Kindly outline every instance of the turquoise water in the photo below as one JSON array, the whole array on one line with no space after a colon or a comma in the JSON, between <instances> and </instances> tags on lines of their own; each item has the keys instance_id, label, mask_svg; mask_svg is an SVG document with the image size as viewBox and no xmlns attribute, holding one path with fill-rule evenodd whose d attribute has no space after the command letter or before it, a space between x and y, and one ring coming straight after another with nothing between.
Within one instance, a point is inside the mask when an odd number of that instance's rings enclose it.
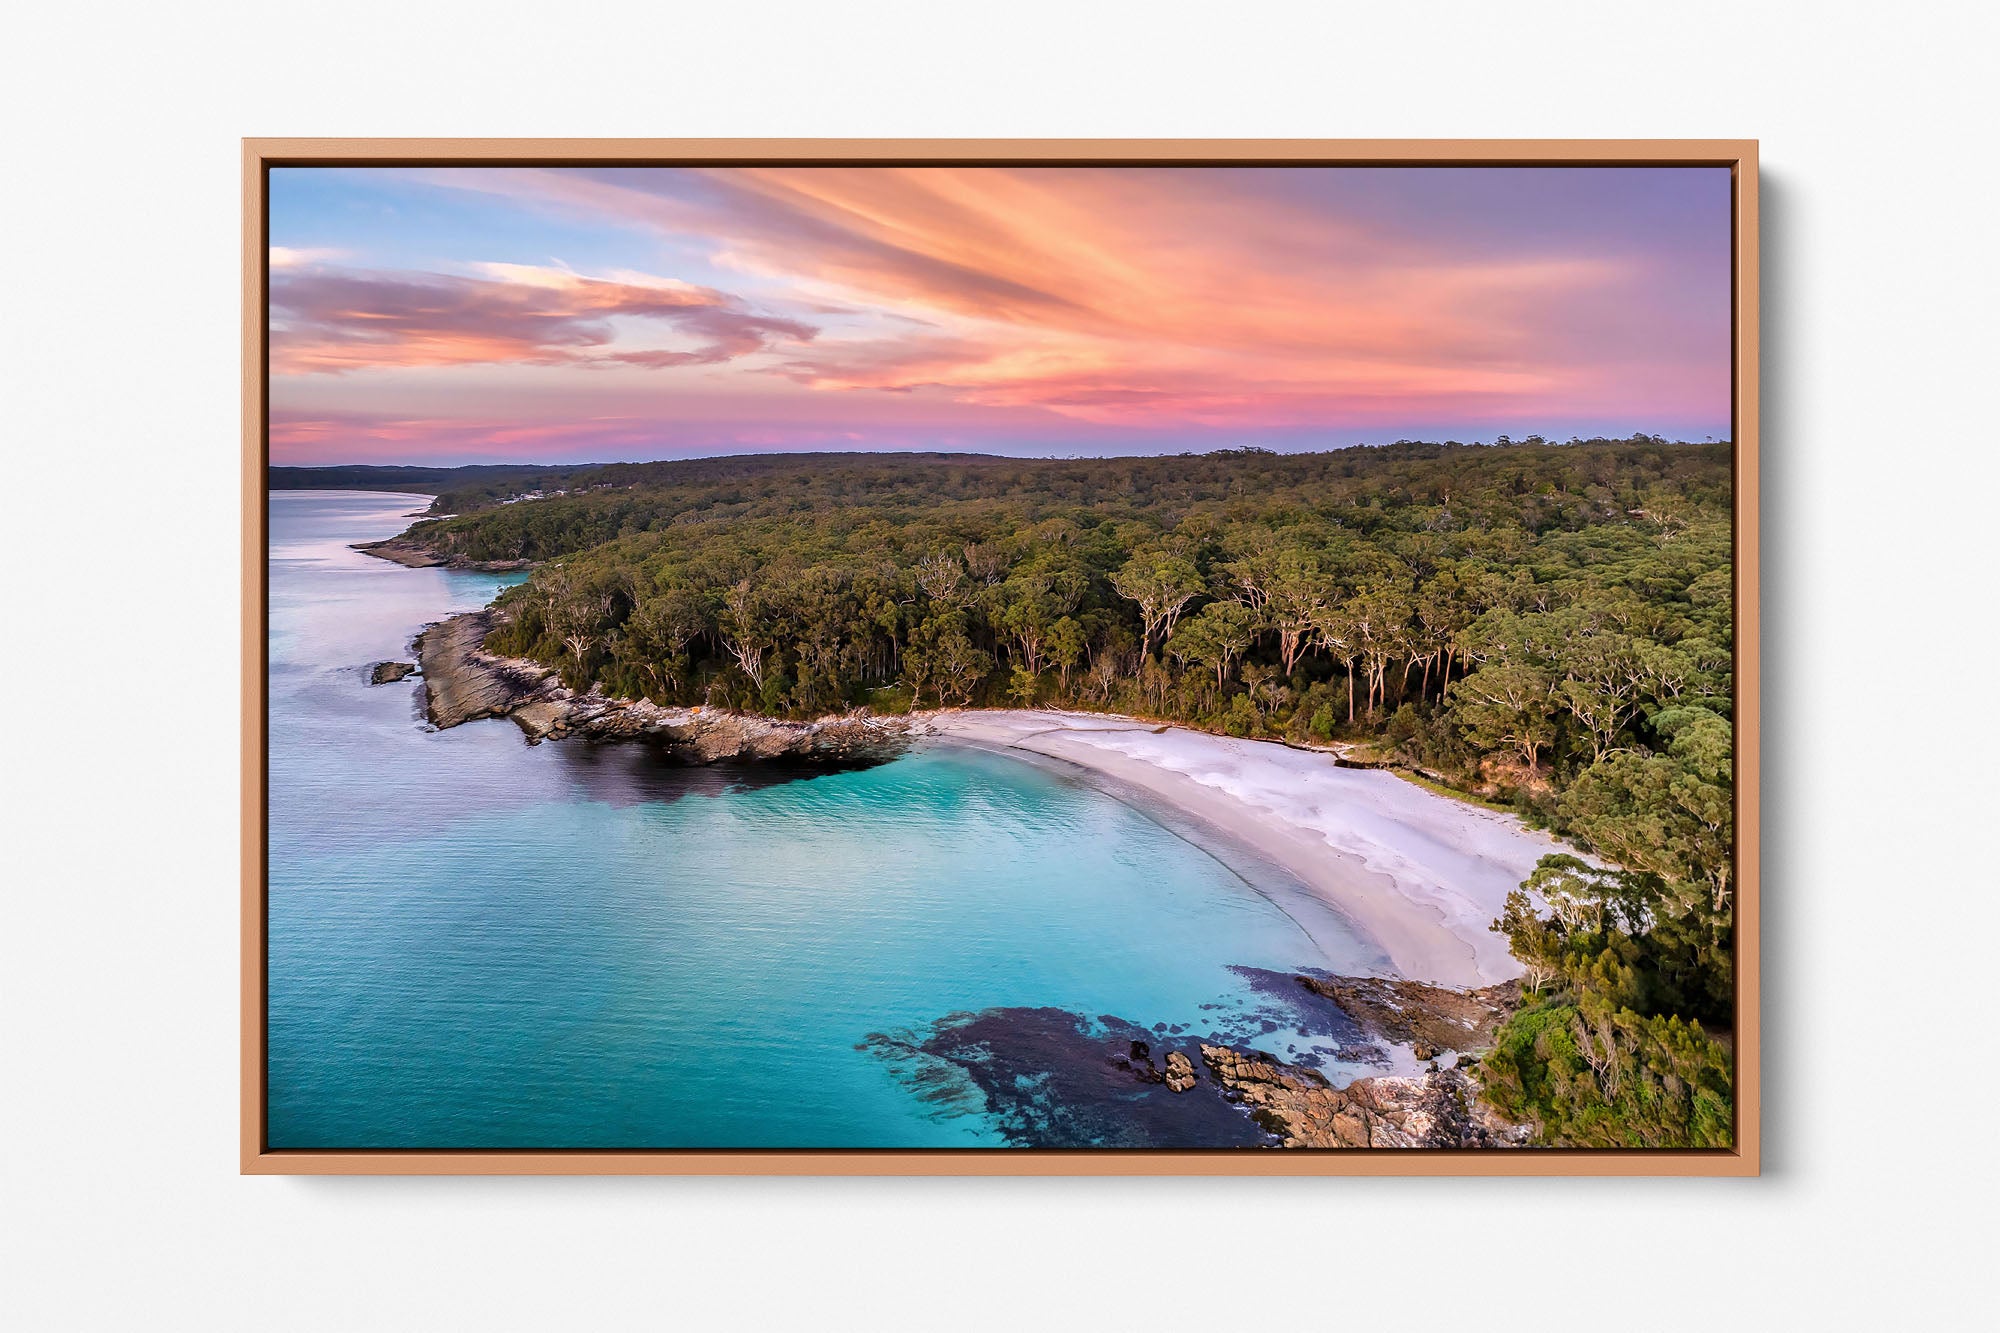
<instances>
[{"instance_id":1,"label":"turquoise water","mask_svg":"<svg viewBox=\"0 0 2000 1333\"><path fill-rule=\"evenodd\" d=\"M1198 1031L1258 1002L1231 967L1367 969L1374 955L1275 880L1248 879L1146 814L1077 779L981 751L939 746L869 769L803 776L753 768L692 770L662 765L644 745L526 744L512 723L487 721L435 733L420 718L421 682L368 686L370 663L411 657L408 640L424 623L486 603L503 581L492 575L401 568L346 548L402 529L425 496L285 491L271 496L268 1139L271 1147L886 1147L995 1145L1001 1141L979 1110L946 1115L861 1046L872 1033L919 1030L955 1012L1038 1005Z\"/></svg>"}]
</instances>

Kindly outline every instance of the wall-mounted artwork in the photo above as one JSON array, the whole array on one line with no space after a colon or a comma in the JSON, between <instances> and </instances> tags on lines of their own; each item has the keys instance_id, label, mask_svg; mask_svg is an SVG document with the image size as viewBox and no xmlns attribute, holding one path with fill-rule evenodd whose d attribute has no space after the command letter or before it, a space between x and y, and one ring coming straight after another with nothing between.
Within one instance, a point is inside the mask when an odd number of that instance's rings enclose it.
<instances>
[{"instance_id":1,"label":"wall-mounted artwork","mask_svg":"<svg viewBox=\"0 0 2000 1333\"><path fill-rule=\"evenodd\" d=\"M1755 157L1753 144L389 143L247 145L245 1170L264 1172L1753 1172L1757 1169L1755 855Z\"/></svg>"}]
</instances>

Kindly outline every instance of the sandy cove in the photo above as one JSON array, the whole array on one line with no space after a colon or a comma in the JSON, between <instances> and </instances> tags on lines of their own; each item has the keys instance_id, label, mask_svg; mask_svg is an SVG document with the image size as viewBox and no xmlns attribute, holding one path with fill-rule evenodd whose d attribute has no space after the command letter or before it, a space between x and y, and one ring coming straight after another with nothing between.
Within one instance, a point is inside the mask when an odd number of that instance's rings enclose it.
<instances>
[{"instance_id":1,"label":"sandy cove","mask_svg":"<svg viewBox=\"0 0 2000 1333\"><path fill-rule=\"evenodd\" d=\"M1339 767L1329 755L1268 741L1241 740L1114 716L1034 710L982 710L928 714L921 729L937 736L998 750L1015 750L1055 758L1136 788L1215 828L1282 866L1371 937L1407 979L1451 987L1479 987L1518 977L1523 969L1488 925L1500 915L1506 895L1528 875L1540 857L1566 848L1513 817L1432 793L1385 771Z\"/></svg>"},{"instance_id":2,"label":"sandy cove","mask_svg":"<svg viewBox=\"0 0 2000 1333\"><path fill-rule=\"evenodd\" d=\"M716 709L672 708L570 692L543 665L490 655L482 647L492 612L458 616L428 629L416 640L433 724L444 728L481 717L510 717L531 741L576 736L599 740L648 738L687 763L786 757L843 762L878 762L927 739L1058 760L1145 794L1279 865L1368 937L1407 980L1454 988L1476 988L1511 980L1524 971L1489 925L1540 857L1564 846L1507 815L1432 793L1385 771L1340 767L1331 755L1268 741L1240 740L1121 716L1050 710L940 710L900 716L840 715L807 722L778 721Z\"/></svg>"}]
</instances>

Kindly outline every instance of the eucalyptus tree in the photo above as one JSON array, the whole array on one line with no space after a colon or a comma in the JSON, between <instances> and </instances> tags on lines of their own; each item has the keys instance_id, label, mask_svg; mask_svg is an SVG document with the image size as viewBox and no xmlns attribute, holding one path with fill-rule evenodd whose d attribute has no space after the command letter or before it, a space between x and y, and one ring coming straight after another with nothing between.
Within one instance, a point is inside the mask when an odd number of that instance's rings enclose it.
<instances>
[{"instance_id":1,"label":"eucalyptus tree","mask_svg":"<svg viewBox=\"0 0 2000 1333\"><path fill-rule=\"evenodd\" d=\"M1044 654L1049 650L1056 625L1078 607L1088 586L1088 575L1066 564L1054 567L1043 561L1017 567L1002 583L989 589L990 618L995 628L1019 648L1021 664L1034 676L1044 670Z\"/></svg>"},{"instance_id":2,"label":"eucalyptus tree","mask_svg":"<svg viewBox=\"0 0 2000 1333\"><path fill-rule=\"evenodd\" d=\"M1187 559L1157 547L1137 552L1111 578L1111 584L1120 596L1137 603L1143 626L1140 645L1142 659L1151 659L1153 644L1169 635L1186 607L1204 592L1205 583L1199 570Z\"/></svg>"},{"instance_id":3,"label":"eucalyptus tree","mask_svg":"<svg viewBox=\"0 0 2000 1333\"><path fill-rule=\"evenodd\" d=\"M933 601L948 607L961 607L970 603L974 594L964 566L956 555L948 552L937 552L918 561L915 572L916 583L925 595Z\"/></svg>"},{"instance_id":4,"label":"eucalyptus tree","mask_svg":"<svg viewBox=\"0 0 2000 1333\"><path fill-rule=\"evenodd\" d=\"M1060 674L1060 689L1066 697L1070 689L1071 673L1084 656L1088 641L1086 632L1080 622L1072 616L1064 615L1052 626L1049 639L1050 650Z\"/></svg>"},{"instance_id":5,"label":"eucalyptus tree","mask_svg":"<svg viewBox=\"0 0 2000 1333\"><path fill-rule=\"evenodd\" d=\"M1451 691L1459 724L1466 735L1483 749L1512 751L1532 776L1539 772L1539 754L1555 740L1553 682L1545 672L1524 662L1504 661L1486 665L1453 683Z\"/></svg>"},{"instance_id":6,"label":"eucalyptus tree","mask_svg":"<svg viewBox=\"0 0 2000 1333\"><path fill-rule=\"evenodd\" d=\"M754 688L761 694L766 681L766 657L777 645L776 628L768 598L755 581L744 577L722 593L722 609L718 621L719 640Z\"/></svg>"},{"instance_id":7,"label":"eucalyptus tree","mask_svg":"<svg viewBox=\"0 0 2000 1333\"><path fill-rule=\"evenodd\" d=\"M1231 667L1254 644L1260 623L1256 612L1242 602L1215 601L1181 622L1168 639L1168 652L1184 662L1191 662L1214 670L1216 691L1224 690Z\"/></svg>"},{"instance_id":8,"label":"eucalyptus tree","mask_svg":"<svg viewBox=\"0 0 2000 1333\"><path fill-rule=\"evenodd\" d=\"M1413 611L1413 602L1404 582L1393 569L1383 568L1366 577L1346 603L1344 620L1346 631L1362 663L1367 689L1367 713L1373 717L1378 699L1386 695L1387 671L1400 653L1409 651L1408 625Z\"/></svg>"},{"instance_id":9,"label":"eucalyptus tree","mask_svg":"<svg viewBox=\"0 0 2000 1333\"><path fill-rule=\"evenodd\" d=\"M1340 596L1336 579L1324 566L1318 554L1296 541L1262 542L1223 566L1242 600L1255 613L1257 622L1277 633L1279 662L1284 674L1290 677Z\"/></svg>"},{"instance_id":10,"label":"eucalyptus tree","mask_svg":"<svg viewBox=\"0 0 2000 1333\"><path fill-rule=\"evenodd\" d=\"M714 610L709 597L688 585L676 585L641 600L620 631L615 654L664 701L687 676L690 646L713 629Z\"/></svg>"}]
</instances>

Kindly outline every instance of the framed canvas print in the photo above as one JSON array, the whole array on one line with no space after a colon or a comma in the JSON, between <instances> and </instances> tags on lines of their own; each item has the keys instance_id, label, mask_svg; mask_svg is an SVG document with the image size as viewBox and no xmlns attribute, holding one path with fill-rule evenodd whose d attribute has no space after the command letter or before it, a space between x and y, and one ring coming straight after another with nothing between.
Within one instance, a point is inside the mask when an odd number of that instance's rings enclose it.
<instances>
[{"instance_id":1,"label":"framed canvas print","mask_svg":"<svg viewBox=\"0 0 2000 1333\"><path fill-rule=\"evenodd\" d=\"M247 1172L1544 1173L1754 1174L1757 1169L1757 159L1751 142L269 141L245 145L245 627L242 1168Z\"/></svg>"}]
</instances>

